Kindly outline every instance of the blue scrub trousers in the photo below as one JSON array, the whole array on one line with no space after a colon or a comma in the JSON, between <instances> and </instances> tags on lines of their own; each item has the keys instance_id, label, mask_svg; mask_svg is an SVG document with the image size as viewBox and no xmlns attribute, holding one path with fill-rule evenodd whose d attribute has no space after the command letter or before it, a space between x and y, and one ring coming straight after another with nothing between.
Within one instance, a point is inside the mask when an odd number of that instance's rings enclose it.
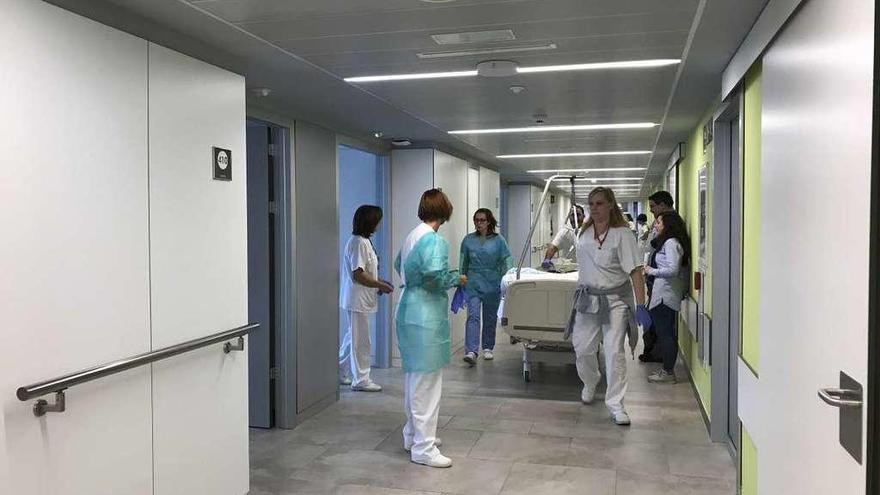
<instances>
[{"instance_id":1,"label":"blue scrub trousers","mask_svg":"<svg viewBox=\"0 0 880 495\"><path fill-rule=\"evenodd\" d=\"M481 340L483 349L494 350L497 321L497 314L500 301L500 293L479 296L471 294L468 299L465 344L466 352L479 352ZM481 311L482 312L482 340L481 334Z\"/></svg>"}]
</instances>

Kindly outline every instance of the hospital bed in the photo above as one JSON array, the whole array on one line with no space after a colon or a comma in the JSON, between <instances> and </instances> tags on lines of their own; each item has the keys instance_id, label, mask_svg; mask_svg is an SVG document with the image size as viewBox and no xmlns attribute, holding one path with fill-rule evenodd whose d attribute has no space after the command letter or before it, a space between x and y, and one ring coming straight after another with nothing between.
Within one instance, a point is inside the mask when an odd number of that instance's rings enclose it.
<instances>
[{"instance_id":1,"label":"hospital bed","mask_svg":"<svg viewBox=\"0 0 880 495\"><path fill-rule=\"evenodd\" d=\"M569 364L575 362L574 351L570 340L562 339L568 321L573 295L577 287L577 272L561 274L524 269L518 281L516 277L516 269L512 269L502 280L502 302L499 308L500 324L513 343L521 342L523 346L523 378L527 383L531 378L531 365L535 362L544 362L554 364Z\"/></svg>"},{"instance_id":2,"label":"hospital bed","mask_svg":"<svg viewBox=\"0 0 880 495\"><path fill-rule=\"evenodd\" d=\"M571 341L563 338L578 280L576 265L569 261L559 264L567 273L552 273L523 267L538 220L536 215L524 244L518 266L510 271L503 277L501 286L502 300L499 310L500 325L511 338L512 343L522 342L523 348L523 378L527 383L531 378L531 366L535 361L556 364L575 363L575 355ZM546 180L545 187L539 204L535 211L541 211L553 181L563 177L570 180L572 197L572 211L574 215L575 195L574 176L554 175Z\"/></svg>"}]
</instances>

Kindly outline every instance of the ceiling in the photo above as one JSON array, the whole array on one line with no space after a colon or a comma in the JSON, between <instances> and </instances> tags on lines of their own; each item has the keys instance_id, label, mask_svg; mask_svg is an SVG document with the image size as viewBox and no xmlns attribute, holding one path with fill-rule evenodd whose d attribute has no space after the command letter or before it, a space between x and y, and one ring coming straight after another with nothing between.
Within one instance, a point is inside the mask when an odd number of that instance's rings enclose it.
<instances>
[{"instance_id":1,"label":"ceiling","mask_svg":"<svg viewBox=\"0 0 880 495\"><path fill-rule=\"evenodd\" d=\"M499 170L506 181L536 181L524 170L554 168L646 167L644 171L594 174L603 177L646 176L648 182L658 180L675 145L685 137L720 93L720 74L768 0L453 0L444 2L411 0L55 0L52 3L246 75L248 87L271 87L272 95L248 102L313 121L366 140L379 130L385 143L392 138L407 138L417 145L432 145ZM519 74L508 77L473 77L347 84L342 78L355 76L471 70L482 60L511 60L523 67L661 58L683 59L683 64L653 68ZM532 126L539 118L546 125L654 122L662 125L650 129L549 132L518 134L448 135L449 130ZM497 159L497 155L536 153L628 151L652 151L647 155L524 159ZM495 31L514 39L440 45L431 35ZM437 52L500 49L502 53L478 53L436 57ZM514 85L526 88L516 95L509 88Z\"/></svg>"}]
</instances>

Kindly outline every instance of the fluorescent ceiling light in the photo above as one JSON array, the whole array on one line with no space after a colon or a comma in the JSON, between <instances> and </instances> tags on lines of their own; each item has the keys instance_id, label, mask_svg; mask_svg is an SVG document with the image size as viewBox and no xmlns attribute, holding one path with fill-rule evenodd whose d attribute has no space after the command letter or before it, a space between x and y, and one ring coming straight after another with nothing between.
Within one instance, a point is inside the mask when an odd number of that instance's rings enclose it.
<instances>
[{"instance_id":1,"label":"fluorescent ceiling light","mask_svg":"<svg viewBox=\"0 0 880 495\"><path fill-rule=\"evenodd\" d=\"M501 53L524 52L545 51L558 49L556 43L549 43L547 44L533 45L513 46L490 48L453 51L419 52L415 55L420 59L434 59L484 55Z\"/></svg>"},{"instance_id":2,"label":"fluorescent ceiling light","mask_svg":"<svg viewBox=\"0 0 880 495\"><path fill-rule=\"evenodd\" d=\"M529 173L549 173L553 174L562 173L576 173L581 172L586 173L607 172L630 171L635 171L648 170L644 167L622 167L618 168L595 168L589 169L585 168L575 169L552 169L530 170L526 171Z\"/></svg>"},{"instance_id":3,"label":"fluorescent ceiling light","mask_svg":"<svg viewBox=\"0 0 880 495\"><path fill-rule=\"evenodd\" d=\"M571 131L607 130L618 129L641 129L652 128L658 125L654 123L624 123L622 124L606 124L572 125L540 126L533 126L513 128L481 129L448 131L449 134L486 134L509 133L546 132Z\"/></svg>"},{"instance_id":4,"label":"fluorescent ceiling light","mask_svg":"<svg viewBox=\"0 0 880 495\"><path fill-rule=\"evenodd\" d=\"M590 178L575 178L575 182L582 182L605 181L627 181L632 180L641 181L644 179L640 177L604 177L600 178L596 177L592 177ZM567 178L559 178L554 180L554 182L568 182L571 180Z\"/></svg>"},{"instance_id":5,"label":"fluorescent ceiling light","mask_svg":"<svg viewBox=\"0 0 880 495\"><path fill-rule=\"evenodd\" d=\"M447 72L425 73L402 74L394 75L365 76L345 78L345 82L372 82L383 81L406 80L420 79L447 78L477 76L477 70L470 71Z\"/></svg>"},{"instance_id":6,"label":"fluorescent ceiling light","mask_svg":"<svg viewBox=\"0 0 880 495\"><path fill-rule=\"evenodd\" d=\"M519 154L503 155L496 156L496 158L501 159L537 158L567 157L590 156L601 156L624 155L640 155L651 154L651 151L614 151L610 152L578 152L556 153Z\"/></svg>"},{"instance_id":7,"label":"fluorescent ceiling light","mask_svg":"<svg viewBox=\"0 0 880 495\"><path fill-rule=\"evenodd\" d=\"M528 67L516 67L516 73L530 73L611 69L644 68L671 65L680 63L680 59L657 59L651 60L612 62ZM350 77L343 79L348 82L368 82L423 79L440 78L469 77L477 76L479 71L473 70L463 71L386 75Z\"/></svg>"},{"instance_id":8,"label":"fluorescent ceiling light","mask_svg":"<svg viewBox=\"0 0 880 495\"><path fill-rule=\"evenodd\" d=\"M644 68L659 67L678 64L682 61L679 59L654 59L647 60L612 62L577 64L547 66L525 67L517 67L517 73L528 73L592 70L609 69Z\"/></svg>"}]
</instances>

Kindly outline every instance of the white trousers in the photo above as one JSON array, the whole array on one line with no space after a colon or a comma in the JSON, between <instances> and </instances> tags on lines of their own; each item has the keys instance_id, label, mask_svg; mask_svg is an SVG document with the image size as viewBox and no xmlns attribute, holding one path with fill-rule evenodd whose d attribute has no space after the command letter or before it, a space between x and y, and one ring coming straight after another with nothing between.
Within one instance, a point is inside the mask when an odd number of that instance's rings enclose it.
<instances>
[{"instance_id":1,"label":"white trousers","mask_svg":"<svg viewBox=\"0 0 880 495\"><path fill-rule=\"evenodd\" d=\"M404 405L407 421L403 429L404 447L411 447L411 459L426 461L432 459L440 453L435 444L436 434L442 389L442 369L428 373L405 373L404 392Z\"/></svg>"},{"instance_id":2,"label":"white trousers","mask_svg":"<svg viewBox=\"0 0 880 495\"><path fill-rule=\"evenodd\" d=\"M624 410L623 402L627 387L626 368L625 338L630 318L630 308L626 301L616 295L608 295L609 305L608 312L599 314L577 313L572 334L572 341L576 356L576 364L579 376L587 389L595 391L601 377L599 369L598 350L601 342L604 346L607 386L605 402L610 412L614 414Z\"/></svg>"},{"instance_id":3,"label":"white trousers","mask_svg":"<svg viewBox=\"0 0 880 495\"><path fill-rule=\"evenodd\" d=\"M370 379L371 349L369 321L371 314L351 311L347 311L349 320L348 330L344 336L340 346L339 361L340 378L352 378L352 386L369 383Z\"/></svg>"}]
</instances>

